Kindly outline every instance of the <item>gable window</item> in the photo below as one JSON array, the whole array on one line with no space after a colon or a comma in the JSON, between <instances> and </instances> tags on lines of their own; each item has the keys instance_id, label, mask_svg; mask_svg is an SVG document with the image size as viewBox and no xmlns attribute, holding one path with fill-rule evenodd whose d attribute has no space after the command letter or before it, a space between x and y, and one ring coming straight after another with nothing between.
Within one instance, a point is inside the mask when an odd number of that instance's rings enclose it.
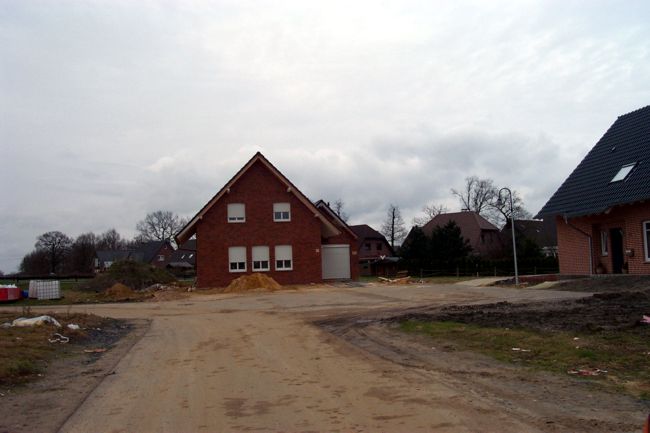
<instances>
[{"instance_id":1,"label":"gable window","mask_svg":"<svg viewBox=\"0 0 650 433\"><path fill-rule=\"evenodd\" d=\"M626 178L634 168L636 166L636 162L629 164L623 166L612 179L610 182L611 183L625 180Z\"/></svg>"},{"instance_id":2,"label":"gable window","mask_svg":"<svg viewBox=\"0 0 650 433\"><path fill-rule=\"evenodd\" d=\"M293 269L292 262L292 245L279 245L275 247L275 269L278 271L288 271Z\"/></svg>"},{"instance_id":3,"label":"gable window","mask_svg":"<svg viewBox=\"0 0 650 433\"><path fill-rule=\"evenodd\" d=\"M232 203L227 205L227 212L228 214L227 218L229 223L241 223L245 222L245 204L241 203Z\"/></svg>"},{"instance_id":4,"label":"gable window","mask_svg":"<svg viewBox=\"0 0 650 433\"><path fill-rule=\"evenodd\" d=\"M364 247L367 251L371 250L371 244L369 243L365 243Z\"/></svg>"},{"instance_id":5,"label":"gable window","mask_svg":"<svg viewBox=\"0 0 650 433\"><path fill-rule=\"evenodd\" d=\"M229 261L229 268L230 272L246 272L246 248L242 246L243 247L229 247L228 251Z\"/></svg>"},{"instance_id":6,"label":"gable window","mask_svg":"<svg viewBox=\"0 0 650 433\"><path fill-rule=\"evenodd\" d=\"M165 260L165 256L163 255L158 255L158 262L159 260L161 262Z\"/></svg>"},{"instance_id":7,"label":"gable window","mask_svg":"<svg viewBox=\"0 0 650 433\"><path fill-rule=\"evenodd\" d=\"M646 262L650 262L650 221L645 221L643 224L643 246L644 258Z\"/></svg>"},{"instance_id":8,"label":"gable window","mask_svg":"<svg viewBox=\"0 0 650 433\"><path fill-rule=\"evenodd\" d=\"M290 203L273 203L273 220L277 222L290 221L291 219L290 207Z\"/></svg>"},{"instance_id":9,"label":"gable window","mask_svg":"<svg viewBox=\"0 0 650 433\"><path fill-rule=\"evenodd\" d=\"M603 256L607 256L608 254L608 235L607 231L603 230L600 237L601 243L601 255Z\"/></svg>"},{"instance_id":10,"label":"gable window","mask_svg":"<svg viewBox=\"0 0 650 433\"><path fill-rule=\"evenodd\" d=\"M252 249L253 271L269 271L269 246L254 246Z\"/></svg>"}]
</instances>

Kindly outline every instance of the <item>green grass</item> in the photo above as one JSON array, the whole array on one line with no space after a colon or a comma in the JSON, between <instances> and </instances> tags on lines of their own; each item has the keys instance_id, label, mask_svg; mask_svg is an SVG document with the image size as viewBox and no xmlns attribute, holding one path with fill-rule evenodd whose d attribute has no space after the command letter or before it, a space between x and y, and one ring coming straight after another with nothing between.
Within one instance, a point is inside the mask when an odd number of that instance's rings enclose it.
<instances>
[{"instance_id":1,"label":"green grass","mask_svg":"<svg viewBox=\"0 0 650 433\"><path fill-rule=\"evenodd\" d=\"M641 398L647 398L650 394L650 327L639 327L621 331L606 331L595 333L542 332L526 329L495 328L454 322L427 322L408 320L400 323L400 329L405 332L426 334L447 350L474 351L494 358L501 361L531 368L565 374L572 370L585 369L604 369L608 373L597 376L585 376L589 380L596 381L606 386L617 388ZM528 351L513 351L512 348L520 348Z\"/></svg>"},{"instance_id":2,"label":"green grass","mask_svg":"<svg viewBox=\"0 0 650 433\"><path fill-rule=\"evenodd\" d=\"M23 306L54 305L62 305L82 303L89 303L106 302L106 299L99 293L93 291L80 289L80 284L88 280L60 280L61 293L63 297L61 299L53 300L22 299L17 301L0 304L0 308L4 306L9 307ZM16 284L22 290L28 290L29 286L29 281L20 281L17 283L13 280L0 280L0 284Z\"/></svg>"}]
</instances>

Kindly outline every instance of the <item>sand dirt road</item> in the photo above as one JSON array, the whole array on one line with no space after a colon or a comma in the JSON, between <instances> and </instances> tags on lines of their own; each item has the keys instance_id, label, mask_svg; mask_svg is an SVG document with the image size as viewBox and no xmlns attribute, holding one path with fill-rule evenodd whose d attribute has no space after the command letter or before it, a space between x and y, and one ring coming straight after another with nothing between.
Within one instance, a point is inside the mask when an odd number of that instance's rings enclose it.
<instances>
[{"instance_id":1,"label":"sand dirt road","mask_svg":"<svg viewBox=\"0 0 650 433\"><path fill-rule=\"evenodd\" d=\"M425 286L325 287L296 292L281 292L269 294L195 296L184 301L74 307L81 310L120 318L146 318L151 320L150 328L117 365L116 374L107 376L65 423L61 432L149 432L306 431L497 432L535 432L548 431L522 417L514 417L502 410L503 402L477 398L464 387L455 387L453 381L440 380L443 373L404 366L358 348L314 325L312 321L341 314L437 304L491 302L497 300L551 299L585 296L578 293L435 285ZM534 411L534 404L527 404L527 410Z\"/></svg>"}]
</instances>

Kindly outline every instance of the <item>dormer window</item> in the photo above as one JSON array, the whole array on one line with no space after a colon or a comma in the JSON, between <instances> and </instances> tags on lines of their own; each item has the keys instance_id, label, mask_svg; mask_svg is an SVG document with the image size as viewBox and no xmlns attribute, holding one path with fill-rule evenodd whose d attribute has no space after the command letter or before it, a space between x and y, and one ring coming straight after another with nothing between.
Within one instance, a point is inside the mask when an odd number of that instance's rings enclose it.
<instances>
[{"instance_id":1,"label":"dormer window","mask_svg":"<svg viewBox=\"0 0 650 433\"><path fill-rule=\"evenodd\" d=\"M636 166L636 162L633 163L625 165L621 168L610 182L611 183L625 180L626 178L635 167Z\"/></svg>"},{"instance_id":2,"label":"dormer window","mask_svg":"<svg viewBox=\"0 0 650 433\"><path fill-rule=\"evenodd\" d=\"M227 211L228 213L227 218L229 223L241 223L245 222L245 204L241 203L232 203L227 205Z\"/></svg>"},{"instance_id":3,"label":"dormer window","mask_svg":"<svg viewBox=\"0 0 650 433\"><path fill-rule=\"evenodd\" d=\"M273 220L276 222L285 222L291 220L290 207L290 203L273 203Z\"/></svg>"}]
</instances>

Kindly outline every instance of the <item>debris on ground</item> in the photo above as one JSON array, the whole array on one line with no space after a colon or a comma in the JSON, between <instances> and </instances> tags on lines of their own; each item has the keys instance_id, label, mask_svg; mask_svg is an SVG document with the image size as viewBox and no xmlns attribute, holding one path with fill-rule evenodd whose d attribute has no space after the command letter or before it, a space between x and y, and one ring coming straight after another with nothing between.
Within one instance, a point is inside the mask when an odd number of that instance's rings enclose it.
<instances>
[{"instance_id":1,"label":"debris on ground","mask_svg":"<svg viewBox=\"0 0 650 433\"><path fill-rule=\"evenodd\" d=\"M650 324L650 316L644 315L643 316L643 317L641 321L641 323L646 324Z\"/></svg>"},{"instance_id":2,"label":"debris on ground","mask_svg":"<svg viewBox=\"0 0 650 433\"><path fill-rule=\"evenodd\" d=\"M378 281L382 283L391 284L401 285L402 284L407 284L411 283L411 279L409 276L405 276L407 277L395 278L394 279L382 277L378 277Z\"/></svg>"},{"instance_id":3,"label":"debris on ground","mask_svg":"<svg viewBox=\"0 0 650 433\"><path fill-rule=\"evenodd\" d=\"M76 324L69 323L67 326L68 329L75 330L79 330L80 328L80 326Z\"/></svg>"},{"instance_id":4,"label":"debris on ground","mask_svg":"<svg viewBox=\"0 0 650 433\"><path fill-rule=\"evenodd\" d=\"M67 337L59 333L55 333L51 338L47 340L51 343L60 343L64 344L69 342L70 341L69 337Z\"/></svg>"},{"instance_id":5,"label":"debris on ground","mask_svg":"<svg viewBox=\"0 0 650 433\"><path fill-rule=\"evenodd\" d=\"M597 369L583 369L571 370L567 371L568 374L584 376L598 376L602 374L606 374L609 372L606 370L604 370L596 368Z\"/></svg>"},{"instance_id":6,"label":"debris on ground","mask_svg":"<svg viewBox=\"0 0 650 433\"><path fill-rule=\"evenodd\" d=\"M242 276L232 281L227 287L223 289L223 293L233 293L251 291L274 291L279 290L283 287L272 278L262 273L254 273L252 274Z\"/></svg>"},{"instance_id":7,"label":"debris on ground","mask_svg":"<svg viewBox=\"0 0 650 433\"><path fill-rule=\"evenodd\" d=\"M15 319L11 324L12 327L25 327L38 326L42 325L46 323L52 324L57 327L61 327L61 324L57 320L50 316L46 315L30 318L23 318L23 317Z\"/></svg>"},{"instance_id":8,"label":"debris on ground","mask_svg":"<svg viewBox=\"0 0 650 433\"><path fill-rule=\"evenodd\" d=\"M102 353L107 351L107 349L105 348L94 348L92 349L84 349L83 353Z\"/></svg>"},{"instance_id":9,"label":"debris on ground","mask_svg":"<svg viewBox=\"0 0 650 433\"><path fill-rule=\"evenodd\" d=\"M524 349L517 347L512 347L511 349L512 351L521 352L531 352L531 350L529 349Z\"/></svg>"}]
</instances>

